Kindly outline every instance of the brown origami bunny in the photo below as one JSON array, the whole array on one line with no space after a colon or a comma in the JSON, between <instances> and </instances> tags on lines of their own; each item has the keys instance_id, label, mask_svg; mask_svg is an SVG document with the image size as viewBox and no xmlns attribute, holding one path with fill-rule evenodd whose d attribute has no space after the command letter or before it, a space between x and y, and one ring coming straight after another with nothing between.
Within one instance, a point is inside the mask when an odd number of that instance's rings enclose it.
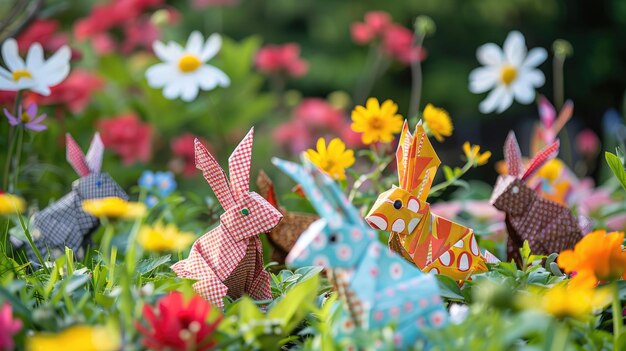
<instances>
[{"instance_id":1,"label":"brown origami bunny","mask_svg":"<svg viewBox=\"0 0 626 351\"><path fill-rule=\"evenodd\" d=\"M289 253L302 233L314 222L320 217L312 214L303 213L289 212L278 203L277 196L275 192L273 182L265 172L261 170L258 175L257 180L257 186L259 190L259 194L263 197L283 214L283 218L277 226L268 233L268 240L273 247L272 260L280 264L284 264L288 253Z\"/></svg>"},{"instance_id":2,"label":"brown origami bunny","mask_svg":"<svg viewBox=\"0 0 626 351\"><path fill-rule=\"evenodd\" d=\"M508 233L507 250L508 260L514 259L521 264L521 256L519 251L524 241L528 240L530 248L533 253L546 255L573 247L582 236L577 220L569 208L542 197L525 183L539 168L558 154L560 144L558 139L540 151L531 160L525 172L523 167L521 152L514 133L510 132L505 142L504 153L508 174L499 177L493 191L490 202L497 209L506 213L505 221Z\"/></svg>"},{"instance_id":3,"label":"brown origami bunny","mask_svg":"<svg viewBox=\"0 0 626 351\"><path fill-rule=\"evenodd\" d=\"M223 297L227 295L235 300L245 294L257 300L272 299L269 274L264 268L262 245L258 235L274 228L282 218L282 214L258 194L249 190L249 180L253 135L253 128L250 131L233 152L229 159L230 182L217 162L202 144L196 138L195 143L196 168L200 169L225 211L220 217L219 225L204 235L195 242L187 259L178 262L171 267L178 276L198 280L193 286L197 293L218 307L223 307Z\"/></svg>"}]
</instances>

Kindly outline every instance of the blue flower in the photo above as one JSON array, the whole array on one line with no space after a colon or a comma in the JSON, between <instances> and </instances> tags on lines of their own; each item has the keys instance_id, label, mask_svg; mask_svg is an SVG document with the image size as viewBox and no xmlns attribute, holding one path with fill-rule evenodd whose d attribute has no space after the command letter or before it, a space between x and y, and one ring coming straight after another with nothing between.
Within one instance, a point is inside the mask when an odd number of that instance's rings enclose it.
<instances>
[{"instance_id":1,"label":"blue flower","mask_svg":"<svg viewBox=\"0 0 626 351\"><path fill-rule=\"evenodd\" d=\"M144 201L146 205L148 208L152 208L158 203L159 199L154 195L148 195L145 199Z\"/></svg>"},{"instance_id":2,"label":"blue flower","mask_svg":"<svg viewBox=\"0 0 626 351\"><path fill-rule=\"evenodd\" d=\"M148 170L147 170L142 173L142 174L138 181L139 186L142 188L146 189L150 189L155 186L155 175L152 171Z\"/></svg>"},{"instance_id":3,"label":"blue flower","mask_svg":"<svg viewBox=\"0 0 626 351\"><path fill-rule=\"evenodd\" d=\"M156 175L154 177L154 184L156 187L160 196L164 197L169 195L175 190L177 185L172 172L156 172Z\"/></svg>"}]
</instances>

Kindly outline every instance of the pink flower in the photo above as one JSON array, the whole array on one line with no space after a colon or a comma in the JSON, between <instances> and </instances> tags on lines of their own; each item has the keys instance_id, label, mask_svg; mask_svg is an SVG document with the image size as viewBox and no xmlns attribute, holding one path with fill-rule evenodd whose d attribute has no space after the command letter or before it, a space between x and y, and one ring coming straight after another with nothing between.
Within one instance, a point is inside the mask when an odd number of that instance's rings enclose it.
<instances>
[{"instance_id":1,"label":"pink flower","mask_svg":"<svg viewBox=\"0 0 626 351\"><path fill-rule=\"evenodd\" d=\"M192 7L196 8L197 9L203 9L208 7L221 6L233 6L238 4L240 0L192 0Z\"/></svg>"},{"instance_id":2,"label":"pink flower","mask_svg":"<svg viewBox=\"0 0 626 351\"><path fill-rule=\"evenodd\" d=\"M37 19L30 24L16 39L18 43L19 50L22 52L26 52L31 45L37 42L41 44L46 51L55 51L68 43L67 35L59 31L59 22L55 20L41 19Z\"/></svg>"},{"instance_id":3,"label":"pink flower","mask_svg":"<svg viewBox=\"0 0 626 351\"><path fill-rule=\"evenodd\" d=\"M13 336L22 329L22 325L21 320L13 318L11 305L6 301L0 308L0 350L12 350L14 346Z\"/></svg>"},{"instance_id":4,"label":"pink flower","mask_svg":"<svg viewBox=\"0 0 626 351\"><path fill-rule=\"evenodd\" d=\"M308 70L308 62L299 57L300 53L300 48L298 44L294 43L289 43L282 45L268 45L260 49L257 54L255 60L255 64L258 70L267 74L278 74L285 73L293 77L300 77L306 74Z\"/></svg>"},{"instance_id":5,"label":"pink flower","mask_svg":"<svg viewBox=\"0 0 626 351\"><path fill-rule=\"evenodd\" d=\"M137 161L146 162L151 158L151 139L152 129L150 125L146 123L142 123L135 114L128 114L115 117L116 118L102 120L97 124L105 147L109 148L121 156L125 165L130 165Z\"/></svg>"},{"instance_id":6,"label":"pink flower","mask_svg":"<svg viewBox=\"0 0 626 351\"><path fill-rule=\"evenodd\" d=\"M35 102L41 105L61 105L65 106L73 113L79 113L83 111L90 101L91 96L94 92L102 89L103 85L103 80L99 77L88 71L81 69L74 69L65 81L51 88L51 93L48 97L37 94L30 94L26 97L26 101L31 102Z\"/></svg>"},{"instance_id":7,"label":"pink flower","mask_svg":"<svg viewBox=\"0 0 626 351\"><path fill-rule=\"evenodd\" d=\"M576 135L576 146L580 154L588 156L595 156L598 152L600 148L600 142L598 136L590 129L585 129Z\"/></svg>"},{"instance_id":8,"label":"pink flower","mask_svg":"<svg viewBox=\"0 0 626 351\"><path fill-rule=\"evenodd\" d=\"M413 32L410 30L398 24L390 24L385 30L383 34L383 48L385 52L400 62L407 64L417 60L424 60L426 55L425 51L421 48L414 46L413 39Z\"/></svg>"},{"instance_id":9,"label":"pink flower","mask_svg":"<svg viewBox=\"0 0 626 351\"><path fill-rule=\"evenodd\" d=\"M185 133L172 140L170 144L171 150L174 157L170 162L170 168L175 173L188 177L195 175L197 171L195 164L195 154L194 141L197 137L213 155L212 146L205 140L191 133Z\"/></svg>"},{"instance_id":10,"label":"pink flower","mask_svg":"<svg viewBox=\"0 0 626 351\"><path fill-rule=\"evenodd\" d=\"M459 202L453 201L447 202L441 202L431 205L431 211L436 214L445 218L452 219L456 217L459 214L463 207Z\"/></svg>"},{"instance_id":11,"label":"pink flower","mask_svg":"<svg viewBox=\"0 0 626 351\"><path fill-rule=\"evenodd\" d=\"M160 29L148 18L141 18L130 23L124 28L124 41L122 44L121 49L123 53L129 53L138 48L142 48L151 50L154 41L160 38Z\"/></svg>"},{"instance_id":12,"label":"pink flower","mask_svg":"<svg viewBox=\"0 0 626 351\"><path fill-rule=\"evenodd\" d=\"M381 37L386 28L392 23L390 15L383 11L372 11L365 14L364 22L356 22L351 25L351 31L352 39L358 44L366 44Z\"/></svg>"}]
</instances>

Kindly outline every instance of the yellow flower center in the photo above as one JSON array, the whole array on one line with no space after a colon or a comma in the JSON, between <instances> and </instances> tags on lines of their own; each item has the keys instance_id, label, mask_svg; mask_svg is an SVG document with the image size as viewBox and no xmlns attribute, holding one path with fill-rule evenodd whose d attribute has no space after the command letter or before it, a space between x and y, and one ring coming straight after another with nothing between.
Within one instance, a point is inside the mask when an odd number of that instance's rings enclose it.
<instances>
[{"instance_id":1,"label":"yellow flower center","mask_svg":"<svg viewBox=\"0 0 626 351\"><path fill-rule=\"evenodd\" d=\"M21 118L21 122L24 123L29 123L31 119L31 116L27 113L22 113Z\"/></svg>"},{"instance_id":2,"label":"yellow flower center","mask_svg":"<svg viewBox=\"0 0 626 351\"><path fill-rule=\"evenodd\" d=\"M16 70L12 72L12 77L14 81L18 81L23 78L32 78L32 76L30 72L26 70Z\"/></svg>"},{"instance_id":3,"label":"yellow flower center","mask_svg":"<svg viewBox=\"0 0 626 351\"><path fill-rule=\"evenodd\" d=\"M504 66L501 70L501 74L500 78L502 82L506 85L509 85L516 79L517 75L517 70L514 66L506 65L508 66Z\"/></svg>"},{"instance_id":4,"label":"yellow flower center","mask_svg":"<svg viewBox=\"0 0 626 351\"><path fill-rule=\"evenodd\" d=\"M181 72L188 73L196 71L201 65L202 63L198 57L194 55L190 54L185 54L179 59L178 66Z\"/></svg>"},{"instance_id":5,"label":"yellow flower center","mask_svg":"<svg viewBox=\"0 0 626 351\"><path fill-rule=\"evenodd\" d=\"M381 117L377 116L373 116L369 121L369 125L371 129L378 130L382 129L384 126L384 122Z\"/></svg>"}]
</instances>

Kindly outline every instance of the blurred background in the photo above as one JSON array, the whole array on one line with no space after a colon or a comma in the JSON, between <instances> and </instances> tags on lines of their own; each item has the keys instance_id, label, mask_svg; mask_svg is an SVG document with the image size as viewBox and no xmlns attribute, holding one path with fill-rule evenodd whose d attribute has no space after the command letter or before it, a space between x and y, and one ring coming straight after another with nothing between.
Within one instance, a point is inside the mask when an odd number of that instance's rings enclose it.
<instances>
[{"instance_id":1,"label":"blurred background","mask_svg":"<svg viewBox=\"0 0 626 351\"><path fill-rule=\"evenodd\" d=\"M604 177L595 165L603 164L599 150L614 150L616 126L621 125L626 63L626 2L618 0L591 1L523 0L416 0L412 1L258 0L105 0L101 1L71 0L25 1L2 1L2 37L17 37L23 53L33 41L42 42L48 54L67 42L73 50L72 74L50 97L33 97L49 115L48 130L25 143L22 187L28 196L46 202L63 194L75 176L64 159L63 134L70 131L85 149L96 129L109 136L104 168L126 188L135 183L144 169L172 170L180 176L180 188L191 190L203 182L192 165L192 139L200 136L224 163L232 149L253 124L256 128L253 170L264 168L274 177L277 173L269 162L271 155L294 158L302 149L313 148L318 136L340 137L351 147L360 148L359 139L349 132L350 111L369 96L396 101L403 116L408 117L412 72L408 61L393 53L377 58L375 44L360 44L350 29L370 11L385 11L400 28L389 40L399 47L411 40L416 16L429 15L437 29L424 40L422 54L423 85L420 111L427 102L448 110L455 128L454 134L443 143L433 142L444 164L459 166L462 142L469 141L495 153L488 166L471 171L468 176L492 184L497 175L493 164L502 158L501 148L508 131L514 129L527 156L531 128L538 120L537 104L515 104L502 114L481 114L477 109L485 94L472 94L468 89L468 73L478 66L476 48L489 41L501 46L509 31L518 30L524 34L528 48L544 47L550 55L540 67L547 81L538 91L552 101L554 96L553 42L562 38L571 44L572 54L564 62L564 97L574 101L574 116L565 129L562 158L576 169L578 132L590 127L606 144L597 147L593 157L578 174ZM193 103L164 99L161 91L148 86L144 77L145 68L158 61L150 51L153 40L184 42L192 31L223 34L224 42L219 55L210 62L230 75L232 86L201 93ZM285 54L295 60L293 71L269 72L257 54L267 46L294 43ZM12 106L12 94L2 93L2 106ZM4 150L8 127L2 123L0 143ZM45 189L35 186L45 180L51 186ZM199 191L209 193L211 189L202 185Z\"/></svg>"}]
</instances>

